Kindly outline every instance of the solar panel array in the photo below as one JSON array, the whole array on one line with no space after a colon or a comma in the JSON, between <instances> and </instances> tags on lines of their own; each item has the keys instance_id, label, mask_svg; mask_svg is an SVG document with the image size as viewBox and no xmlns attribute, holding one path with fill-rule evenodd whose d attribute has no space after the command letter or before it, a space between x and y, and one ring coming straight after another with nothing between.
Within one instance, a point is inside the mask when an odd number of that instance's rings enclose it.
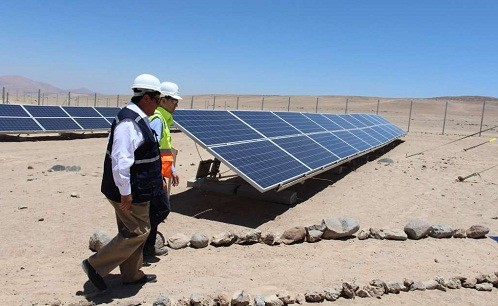
<instances>
[{"instance_id":1,"label":"solar panel array","mask_svg":"<svg viewBox=\"0 0 498 306\"><path fill-rule=\"evenodd\" d=\"M90 107L68 106L47 106L25 105L0 104L0 133L62 132L73 131L98 130L105 130L110 129L112 121L119 111L119 107Z\"/></svg>"},{"instance_id":2,"label":"solar panel array","mask_svg":"<svg viewBox=\"0 0 498 306\"><path fill-rule=\"evenodd\" d=\"M250 111L184 110L183 110L175 110L174 117L176 126L261 192L273 189L279 189L310 177L357 157L384 146L405 135L404 131L380 116L367 114L336 115L332 114L317 114L290 112Z\"/></svg>"}]
</instances>

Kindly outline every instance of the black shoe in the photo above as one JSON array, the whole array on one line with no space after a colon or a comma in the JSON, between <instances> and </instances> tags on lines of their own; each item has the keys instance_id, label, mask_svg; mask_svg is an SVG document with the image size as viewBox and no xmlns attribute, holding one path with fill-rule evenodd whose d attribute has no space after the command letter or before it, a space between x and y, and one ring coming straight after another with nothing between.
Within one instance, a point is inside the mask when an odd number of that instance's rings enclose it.
<instances>
[{"instance_id":1,"label":"black shoe","mask_svg":"<svg viewBox=\"0 0 498 306\"><path fill-rule=\"evenodd\" d=\"M122 284L127 285L132 285L149 283L153 283L157 282L157 279L156 275L152 274L147 274L149 275L145 275L141 278L135 281L131 282L125 282Z\"/></svg>"},{"instance_id":2,"label":"black shoe","mask_svg":"<svg viewBox=\"0 0 498 306\"><path fill-rule=\"evenodd\" d=\"M87 259L84 259L82 263L82 267L84 271L88 277L91 283L98 289L102 291L107 289L107 286L102 278L91 265Z\"/></svg>"}]
</instances>

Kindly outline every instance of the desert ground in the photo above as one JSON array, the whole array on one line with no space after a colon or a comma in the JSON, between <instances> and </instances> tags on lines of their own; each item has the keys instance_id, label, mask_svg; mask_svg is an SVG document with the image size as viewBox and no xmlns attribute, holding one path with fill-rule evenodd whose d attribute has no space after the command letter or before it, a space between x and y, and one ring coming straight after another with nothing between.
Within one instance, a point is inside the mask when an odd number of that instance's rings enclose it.
<instances>
[{"instance_id":1,"label":"desert ground","mask_svg":"<svg viewBox=\"0 0 498 306\"><path fill-rule=\"evenodd\" d=\"M105 278L111 290L98 295L81 268L80 262L92 254L88 247L89 238L96 230L104 230L113 235L117 232L113 209L100 192L103 161L107 138L70 139L44 139L31 136L25 141L0 141L0 223L4 232L0 249L0 300L3 305L67 305L86 301L115 305L151 305L161 294L178 299L194 293L207 295L244 290L253 296L259 294L268 295L284 290L296 293L318 290L355 280L361 286L372 280L401 281L405 278L423 281L438 277L469 276L498 272L498 243L492 239L434 239L397 241L369 239L323 240L319 242L272 246L259 244L173 250L148 267L143 268L144 272L157 274L158 282L138 287L122 287L118 268ZM173 133L173 143L179 151L177 167L182 183L171 191L172 212L158 230L167 238L179 233L189 236L197 232L212 236L224 231L238 232L245 229L282 232L295 226L307 226L320 223L323 218L334 216L348 216L357 220L361 228L402 229L412 218L421 218L432 224L442 224L465 229L477 224L490 228L489 237L498 235L498 167L459 183L456 179L498 164L498 142L491 142L467 151L462 150L497 136L498 129L491 129L482 134L454 141L479 131L482 103L474 101L452 101L448 111L445 135L441 134L445 101L424 100L414 103L409 132L399 144L365 162L346 167L341 175L330 171L291 187L298 195L298 202L292 206L187 188L186 181L195 176L199 160L213 158L183 133ZM497 305L498 291L496 287L490 292L465 289L404 292L386 295L379 299L341 299L323 304L355 305ZM408 126L409 102L382 99L379 114L406 130ZM376 112L377 99L356 98L349 106L349 112ZM497 102L487 105L483 129L498 125ZM294 99L291 110L315 112L315 98ZM264 100L264 109L287 110L287 98L277 97ZM337 108L332 103L319 105L318 112L344 113L344 99L337 98ZM80 166L80 171L48 172L53 165ZM242 104L238 108L261 109L257 102ZM221 171L223 178L234 174L222 164ZM214 108L225 108L225 103L218 98ZM391 158L393 163L378 163L381 158ZM201 100L196 107L203 108L209 104ZM226 107L235 109L233 97ZM187 98L182 107L191 108ZM426 153L408 157L421 151Z\"/></svg>"}]
</instances>

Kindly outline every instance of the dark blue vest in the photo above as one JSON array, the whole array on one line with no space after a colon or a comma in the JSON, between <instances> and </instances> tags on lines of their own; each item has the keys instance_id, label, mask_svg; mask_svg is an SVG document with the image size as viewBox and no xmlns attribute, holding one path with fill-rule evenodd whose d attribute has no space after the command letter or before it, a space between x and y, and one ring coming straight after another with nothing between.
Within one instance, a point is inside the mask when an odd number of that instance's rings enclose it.
<instances>
[{"instance_id":1,"label":"dark blue vest","mask_svg":"<svg viewBox=\"0 0 498 306\"><path fill-rule=\"evenodd\" d=\"M101 191L107 198L116 202L121 202L121 195L113 179L111 155L114 136L114 131L117 123L125 119L130 119L135 121L139 126L145 140L143 144L135 150L134 155L135 161L130 170L130 180L133 203L137 203L149 201L150 199L159 195L163 187L163 181L161 173L161 164L159 147L156 138L146 122L135 112L127 108L123 108L118 114L116 119L112 123L110 135L104 162L104 169L101 187Z\"/></svg>"}]
</instances>

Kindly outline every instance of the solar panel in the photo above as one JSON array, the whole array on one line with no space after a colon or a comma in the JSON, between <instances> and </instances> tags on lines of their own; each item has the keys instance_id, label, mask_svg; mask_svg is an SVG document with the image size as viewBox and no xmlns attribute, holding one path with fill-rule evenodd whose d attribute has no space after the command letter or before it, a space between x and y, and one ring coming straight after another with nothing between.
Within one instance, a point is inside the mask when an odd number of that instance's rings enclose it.
<instances>
[{"instance_id":1,"label":"solar panel","mask_svg":"<svg viewBox=\"0 0 498 306\"><path fill-rule=\"evenodd\" d=\"M6 118L8 117L2 118L0 116L0 132L8 133L15 132L39 131L42 131L41 127L31 118L25 118L21 117L13 118L15 117Z\"/></svg>"},{"instance_id":2,"label":"solar panel","mask_svg":"<svg viewBox=\"0 0 498 306\"><path fill-rule=\"evenodd\" d=\"M104 118L74 118L75 121L84 129L92 130L95 129L107 129L111 127L110 123Z\"/></svg>"},{"instance_id":3,"label":"solar panel","mask_svg":"<svg viewBox=\"0 0 498 306\"><path fill-rule=\"evenodd\" d=\"M66 106L61 107L71 116L74 117L102 117L96 110L90 107L67 106Z\"/></svg>"},{"instance_id":4,"label":"solar panel","mask_svg":"<svg viewBox=\"0 0 498 306\"><path fill-rule=\"evenodd\" d=\"M23 109L21 105L1 104L0 105L0 117L29 117L29 114Z\"/></svg>"},{"instance_id":5,"label":"solar panel","mask_svg":"<svg viewBox=\"0 0 498 306\"><path fill-rule=\"evenodd\" d=\"M32 116L36 118L39 117L69 117L69 115L59 106L43 106L25 105L24 107Z\"/></svg>"},{"instance_id":6,"label":"solar panel","mask_svg":"<svg viewBox=\"0 0 498 306\"><path fill-rule=\"evenodd\" d=\"M43 132L45 131L54 132L92 130L106 130L110 129L114 116L119 112L120 108L114 107L100 107L56 106L20 105L4 104L0 104L0 133L25 132Z\"/></svg>"},{"instance_id":7,"label":"solar panel","mask_svg":"<svg viewBox=\"0 0 498 306\"><path fill-rule=\"evenodd\" d=\"M221 161L261 192L273 189L282 189L359 156L383 146L404 135L403 131L386 120L376 115L358 114L347 115L315 114L289 112L194 110L176 110L174 117L176 126L205 148Z\"/></svg>"}]
</instances>

